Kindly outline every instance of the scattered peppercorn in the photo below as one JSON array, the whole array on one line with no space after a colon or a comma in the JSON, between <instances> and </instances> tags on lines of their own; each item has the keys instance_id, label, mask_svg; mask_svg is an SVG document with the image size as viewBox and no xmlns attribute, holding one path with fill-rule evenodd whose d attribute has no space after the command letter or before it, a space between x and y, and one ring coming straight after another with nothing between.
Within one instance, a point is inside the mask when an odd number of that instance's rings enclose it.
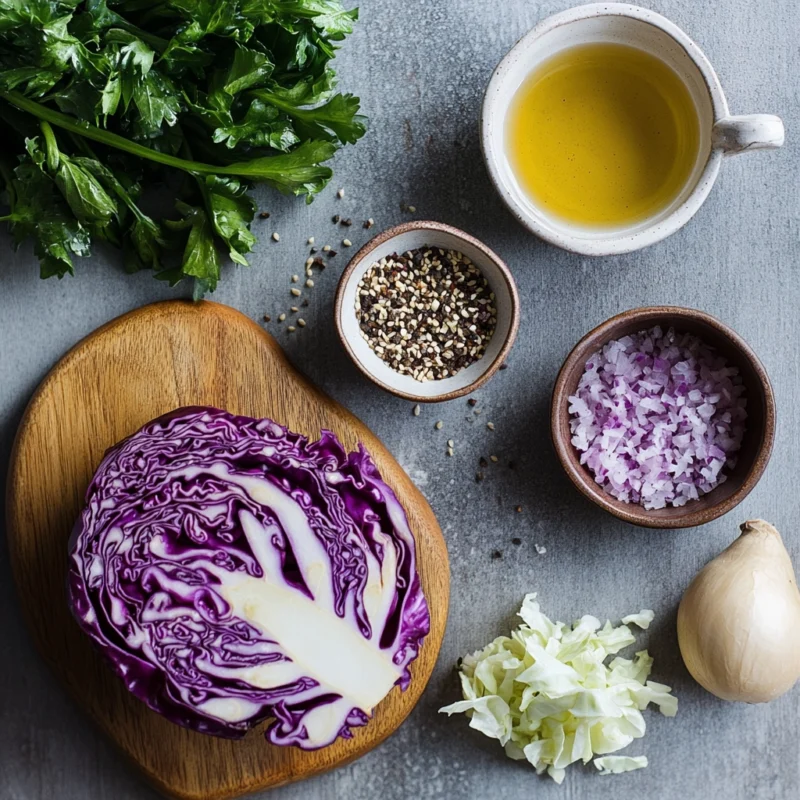
<instances>
[{"instance_id":1,"label":"scattered peppercorn","mask_svg":"<svg viewBox=\"0 0 800 800\"><path fill-rule=\"evenodd\" d=\"M479 462L479 466L484 469L488 467L488 462L485 457L480 457Z\"/></svg>"},{"instance_id":2,"label":"scattered peppercorn","mask_svg":"<svg viewBox=\"0 0 800 800\"><path fill-rule=\"evenodd\" d=\"M468 398L467 402L470 407L475 407L477 404L477 399L473 398Z\"/></svg>"},{"instance_id":3,"label":"scattered peppercorn","mask_svg":"<svg viewBox=\"0 0 800 800\"><path fill-rule=\"evenodd\" d=\"M265 322L269 322L271 321L271 317L270 316L265 314L264 316L264 320Z\"/></svg>"},{"instance_id":4,"label":"scattered peppercorn","mask_svg":"<svg viewBox=\"0 0 800 800\"><path fill-rule=\"evenodd\" d=\"M309 306L309 302L307 298L304 298L301 304L301 307L307 307Z\"/></svg>"},{"instance_id":5,"label":"scattered peppercorn","mask_svg":"<svg viewBox=\"0 0 800 800\"><path fill-rule=\"evenodd\" d=\"M332 221L334 224L338 224L340 221L341 217L337 214L332 217Z\"/></svg>"},{"instance_id":6,"label":"scattered peppercorn","mask_svg":"<svg viewBox=\"0 0 800 800\"><path fill-rule=\"evenodd\" d=\"M341 220L341 225L347 227L351 226L352 224L352 219L348 218Z\"/></svg>"},{"instance_id":7,"label":"scattered peppercorn","mask_svg":"<svg viewBox=\"0 0 800 800\"><path fill-rule=\"evenodd\" d=\"M505 370L507 369L509 365L507 363L503 363L499 368L499 370Z\"/></svg>"},{"instance_id":8,"label":"scattered peppercorn","mask_svg":"<svg viewBox=\"0 0 800 800\"><path fill-rule=\"evenodd\" d=\"M518 537L514 537L513 539L512 537L512 543L516 546L518 546L522 544L522 540Z\"/></svg>"},{"instance_id":9,"label":"scattered peppercorn","mask_svg":"<svg viewBox=\"0 0 800 800\"><path fill-rule=\"evenodd\" d=\"M331 258L335 257L337 255L337 251L335 251L331 249L328 253L328 257Z\"/></svg>"},{"instance_id":10,"label":"scattered peppercorn","mask_svg":"<svg viewBox=\"0 0 800 800\"><path fill-rule=\"evenodd\" d=\"M495 560L502 559L502 552L498 550L494 550L491 555L492 560Z\"/></svg>"},{"instance_id":11,"label":"scattered peppercorn","mask_svg":"<svg viewBox=\"0 0 800 800\"><path fill-rule=\"evenodd\" d=\"M259 217L262 219L267 219L270 217L270 213L265 211L261 211L263 212L260 212Z\"/></svg>"}]
</instances>

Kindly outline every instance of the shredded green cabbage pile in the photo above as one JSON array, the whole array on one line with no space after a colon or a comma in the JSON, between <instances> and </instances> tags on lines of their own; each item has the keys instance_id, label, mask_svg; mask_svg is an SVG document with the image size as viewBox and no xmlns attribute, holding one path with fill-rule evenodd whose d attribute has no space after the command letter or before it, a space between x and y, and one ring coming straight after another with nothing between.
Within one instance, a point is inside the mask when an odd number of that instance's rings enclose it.
<instances>
[{"instance_id":1,"label":"shredded green cabbage pile","mask_svg":"<svg viewBox=\"0 0 800 800\"><path fill-rule=\"evenodd\" d=\"M594 756L617 752L645 734L646 725L641 711L653 702L665 716L675 716L678 702L668 686L647 680L654 662L646 651L637 652L632 660L616 657L606 666L605 660L636 641L627 623L646 629L655 615L650 609L625 617L617 628L607 621L604 627L595 616L585 615L571 626L551 620L541 613L535 594L527 594L519 614L524 623L507 636L501 636L481 650L464 658L459 671L464 699L439 710L448 714L464 712L470 717L470 727L500 741L510 759L528 760L540 774L546 771L558 784L564 780L566 766L580 760L587 764ZM647 767L646 757L607 756L594 759L594 765L605 775Z\"/></svg>"}]
</instances>

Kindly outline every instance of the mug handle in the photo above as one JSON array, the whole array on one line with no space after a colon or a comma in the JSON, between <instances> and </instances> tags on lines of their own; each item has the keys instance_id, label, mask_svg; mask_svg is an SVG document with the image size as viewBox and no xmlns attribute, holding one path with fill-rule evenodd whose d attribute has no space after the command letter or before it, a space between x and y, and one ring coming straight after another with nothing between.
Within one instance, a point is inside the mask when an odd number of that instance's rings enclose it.
<instances>
[{"instance_id":1,"label":"mug handle","mask_svg":"<svg viewBox=\"0 0 800 800\"><path fill-rule=\"evenodd\" d=\"M712 146L723 150L726 155L735 155L752 150L780 148L784 143L785 135L783 122L778 116L765 114L753 114L755 115L730 116L718 120L712 128Z\"/></svg>"}]
</instances>

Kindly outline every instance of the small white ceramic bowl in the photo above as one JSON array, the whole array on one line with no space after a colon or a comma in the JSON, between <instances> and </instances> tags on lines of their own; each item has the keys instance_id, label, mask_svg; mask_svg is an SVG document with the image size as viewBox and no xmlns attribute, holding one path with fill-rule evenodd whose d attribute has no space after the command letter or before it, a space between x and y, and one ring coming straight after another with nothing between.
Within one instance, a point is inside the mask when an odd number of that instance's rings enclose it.
<instances>
[{"instance_id":1,"label":"small white ceramic bowl","mask_svg":"<svg viewBox=\"0 0 800 800\"><path fill-rule=\"evenodd\" d=\"M436 402L450 400L470 393L485 383L503 364L515 340L519 324L519 300L515 282L507 266L496 254L479 241L459 229L434 221L414 221L394 227L373 238L352 258L339 281L335 302L335 321L338 334L344 347L362 373L382 388L399 397L418 402ZM424 246L453 249L467 256L482 272L495 295L497 312L496 329L482 358L448 379L420 382L391 368L372 351L362 336L356 316L356 305L358 285L367 269L375 262L395 253L401 254Z\"/></svg>"},{"instance_id":2,"label":"small white ceramic bowl","mask_svg":"<svg viewBox=\"0 0 800 800\"><path fill-rule=\"evenodd\" d=\"M483 152L490 176L501 197L521 223L544 240L575 253L593 256L604 256L630 252L660 241L686 224L704 202L717 178L724 156L781 146L785 137L780 118L770 115L731 116L721 84L711 64L695 42L677 26L654 11L622 3L591 3L561 12L545 19L521 39L497 66L486 90L481 113L481 136ZM559 52L574 46L598 42L609 42L629 45L650 53L668 64L684 82L696 106L700 128L701 146L697 153L693 171L680 193L667 207L645 220L620 228L583 228L556 218L532 200L519 184L507 156L505 125L508 109L519 87L538 66Z\"/></svg>"}]
</instances>

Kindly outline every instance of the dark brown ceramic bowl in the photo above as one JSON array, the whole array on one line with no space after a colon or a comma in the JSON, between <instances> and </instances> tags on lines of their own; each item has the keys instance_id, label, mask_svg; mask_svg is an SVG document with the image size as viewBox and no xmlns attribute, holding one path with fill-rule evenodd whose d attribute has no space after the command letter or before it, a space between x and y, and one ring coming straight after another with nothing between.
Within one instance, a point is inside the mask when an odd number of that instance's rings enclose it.
<instances>
[{"instance_id":1,"label":"dark brown ceramic bowl","mask_svg":"<svg viewBox=\"0 0 800 800\"><path fill-rule=\"evenodd\" d=\"M551 409L551 436L559 459L567 474L579 491L606 511L629 523L650 528L685 528L705 524L730 511L746 497L759 481L768 463L773 445L776 415L773 391L766 371L754 352L740 336L714 317L696 310L663 306L634 309L615 316L590 332L579 342L566 359L554 386ZM588 358L609 341L647 329L656 325L697 335L740 369L746 391L748 418L743 442L735 468L728 475L728 479L706 495L681 507L647 510L640 505L618 501L597 484L588 469L580 464L578 451L572 446L569 422L568 399L576 390Z\"/></svg>"},{"instance_id":2,"label":"dark brown ceramic bowl","mask_svg":"<svg viewBox=\"0 0 800 800\"><path fill-rule=\"evenodd\" d=\"M519 300L514 279L505 263L483 243L463 231L442 223L430 221L415 221L399 225L376 236L360 249L347 266L338 284L335 303L335 322L338 335L345 349L361 372L380 387L397 396L420 403L446 401L471 393L488 381L504 362L515 340L519 324ZM371 264L393 253L402 253L425 246L457 250L469 257L483 274L495 296L497 315L496 328L483 356L473 364L448 379L421 382L393 370L371 350L362 336L355 313L355 304L359 282Z\"/></svg>"}]
</instances>

